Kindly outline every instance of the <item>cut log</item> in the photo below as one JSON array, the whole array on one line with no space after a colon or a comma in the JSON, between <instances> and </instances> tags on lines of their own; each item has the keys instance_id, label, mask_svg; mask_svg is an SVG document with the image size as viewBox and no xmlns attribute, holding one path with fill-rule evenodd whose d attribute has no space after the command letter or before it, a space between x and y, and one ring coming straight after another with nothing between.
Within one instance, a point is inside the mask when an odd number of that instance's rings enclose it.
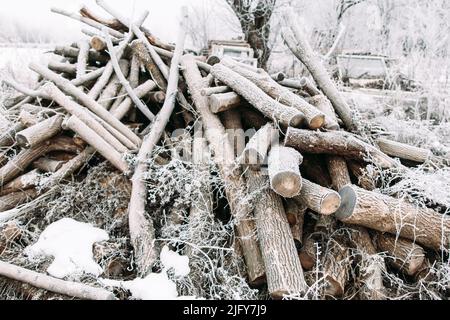
<instances>
[{"instance_id":1,"label":"cut log","mask_svg":"<svg viewBox=\"0 0 450 320\"><path fill-rule=\"evenodd\" d=\"M249 283L253 285L259 285L264 281L265 277L264 265L259 247L255 237L255 228L254 223L250 218L251 214L251 210L245 202L244 198L246 193L245 183L241 175L235 167L234 163L234 159L225 158L224 155L233 155L232 147L228 140L224 141L226 138L225 130L219 118L209 110L208 99L204 96L202 96L200 91L204 88L204 83L202 77L194 59L192 55L185 55L182 60L182 71L190 92L194 104L200 115L203 122L206 137L214 154L214 161L218 164L221 176L224 181L225 191L232 215L236 220L236 232L243 250L249 278Z\"/></svg>"},{"instance_id":2,"label":"cut log","mask_svg":"<svg viewBox=\"0 0 450 320\"><path fill-rule=\"evenodd\" d=\"M114 117L120 120L121 119L130 111L133 104L133 102L130 97L126 97L120 105L118 105L116 109L111 108L111 112ZM142 98L152 90L156 88L156 85L154 81L150 80L149 80L144 83L135 89L134 90L135 95L139 98Z\"/></svg>"},{"instance_id":3,"label":"cut log","mask_svg":"<svg viewBox=\"0 0 450 320\"><path fill-rule=\"evenodd\" d=\"M373 159L374 163L384 168L402 167L396 161L374 147L364 142L348 132L337 131L329 132L322 132L291 128L288 128L285 139L285 146L294 147L302 153L323 154L329 154L342 156L348 158L363 160L369 156Z\"/></svg>"},{"instance_id":4,"label":"cut log","mask_svg":"<svg viewBox=\"0 0 450 320\"><path fill-rule=\"evenodd\" d=\"M0 139L0 147L7 147L13 145L15 140L15 135L19 132L26 128L25 127L22 123L19 122L12 125L11 127L1 134Z\"/></svg>"},{"instance_id":5,"label":"cut log","mask_svg":"<svg viewBox=\"0 0 450 320\"><path fill-rule=\"evenodd\" d=\"M28 202L36 197L37 197L38 193L36 189L32 188L24 191L13 192L6 195L0 197L0 212L1 212L14 208L19 205Z\"/></svg>"},{"instance_id":6,"label":"cut log","mask_svg":"<svg viewBox=\"0 0 450 320\"><path fill-rule=\"evenodd\" d=\"M246 173L248 183L249 195L255 194L258 199L255 203L254 213L259 241L265 267L269 294L275 299L280 299L287 294L303 294L307 288L300 262L297 255L297 251L286 216L281 197L277 195L269 189L267 178L261 172L248 170Z\"/></svg>"},{"instance_id":7,"label":"cut log","mask_svg":"<svg viewBox=\"0 0 450 320\"><path fill-rule=\"evenodd\" d=\"M270 75L272 79L279 82L284 80L286 78L286 74L282 72L278 72Z\"/></svg>"},{"instance_id":8,"label":"cut log","mask_svg":"<svg viewBox=\"0 0 450 320\"><path fill-rule=\"evenodd\" d=\"M66 127L75 132L85 141L92 146L106 159L119 170L128 175L130 169L127 163L123 159L121 154L116 150L105 140L98 134L77 117L73 115L64 122L63 127Z\"/></svg>"},{"instance_id":9,"label":"cut log","mask_svg":"<svg viewBox=\"0 0 450 320\"><path fill-rule=\"evenodd\" d=\"M328 169L332 182L332 186L334 190L338 191L346 185L351 184L351 181L348 169L347 164L344 158L337 156L327 156L326 160Z\"/></svg>"},{"instance_id":10,"label":"cut log","mask_svg":"<svg viewBox=\"0 0 450 320\"><path fill-rule=\"evenodd\" d=\"M302 243L303 245L299 253L299 259L304 270L310 270L314 268L317 264L317 258L319 247L319 243L316 239L317 236L314 232L314 230L310 230L308 229L314 229L313 225L312 228L307 227L303 234L303 239Z\"/></svg>"},{"instance_id":11,"label":"cut log","mask_svg":"<svg viewBox=\"0 0 450 320\"><path fill-rule=\"evenodd\" d=\"M344 293L346 284L349 278L348 269L349 265L351 264L349 252L348 248L338 239L332 238L327 245L323 256L324 258L323 266L326 285L324 289L324 295L336 298L342 297Z\"/></svg>"},{"instance_id":12,"label":"cut log","mask_svg":"<svg viewBox=\"0 0 450 320\"><path fill-rule=\"evenodd\" d=\"M64 79L47 68L31 63L30 68L40 74L44 77L52 81L63 91L77 99L85 106L104 121L123 135L123 137L115 137L125 144L125 143L129 144L126 140L131 141L134 145L135 149L142 142L128 127L115 118L97 102L71 83L68 79ZM56 92L53 87L46 84L44 92L48 95L54 97Z\"/></svg>"},{"instance_id":13,"label":"cut log","mask_svg":"<svg viewBox=\"0 0 450 320\"><path fill-rule=\"evenodd\" d=\"M397 199L375 192L368 191L353 185L342 188L339 192L342 198L342 205L336 213L336 217L345 223L363 226L376 230L393 234L397 234L401 237L415 241L423 246L437 250L445 249L449 249L450 231L450 219L446 216L440 214L431 209L418 207L401 199Z\"/></svg>"},{"instance_id":14,"label":"cut log","mask_svg":"<svg viewBox=\"0 0 450 320\"><path fill-rule=\"evenodd\" d=\"M134 54L138 57L140 61L145 67L150 74L151 78L157 85L161 90L165 91L167 87L167 83L166 79L155 63L150 54L147 50L143 41L139 40L135 40L130 44Z\"/></svg>"},{"instance_id":15,"label":"cut log","mask_svg":"<svg viewBox=\"0 0 450 320\"><path fill-rule=\"evenodd\" d=\"M221 113L221 118L225 128L226 128L226 132L229 140L232 146L234 151L233 158L235 158L239 155L241 155L245 147L245 138L244 131L242 128L242 123L240 113L236 110L229 110Z\"/></svg>"},{"instance_id":16,"label":"cut log","mask_svg":"<svg viewBox=\"0 0 450 320\"><path fill-rule=\"evenodd\" d=\"M313 97L317 95L321 95L321 93L319 89L311 82L311 80L305 77L301 77L299 81L300 88L298 89L301 89L308 93L311 97Z\"/></svg>"},{"instance_id":17,"label":"cut log","mask_svg":"<svg viewBox=\"0 0 450 320\"><path fill-rule=\"evenodd\" d=\"M396 237L396 236L388 234L378 234L375 239L379 250L385 253L387 262L393 266L394 268L403 272L410 276L414 276L420 271L425 259L425 253L422 247L408 240Z\"/></svg>"},{"instance_id":18,"label":"cut log","mask_svg":"<svg viewBox=\"0 0 450 320\"><path fill-rule=\"evenodd\" d=\"M48 172L53 173L57 171L64 165L65 161L59 161L51 159L44 157L42 157L33 162L32 166L36 169L39 169L44 172Z\"/></svg>"},{"instance_id":19,"label":"cut log","mask_svg":"<svg viewBox=\"0 0 450 320\"><path fill-rule=\"evenodd\" d=\"M220 86L216 87L208 87L201 90L201 94L204 96L210 96L214 94L226 93L231 91L231 89L229 87L225 86Z\"/></svg>"},{"instance_id":20,"label":"cut log","mask_svg":"<svg viewBox=\"0 0 450 320\"><path fill-rule=\"evenodd\" d=\"M156 91L154 92L150 92L148 95L148 100L151 102L159 104L164 103L165 99L166 99L166 95L164 91Z\"/></svg>"},{"instance_id":21,"label":"cut log","mask_svg":"<svg viewBox=\"0 0 450 320\"><path fill-rule=\"evenodd\" d=\"M378 138L376 142L382 152L383 152L390 156L403 159L408 160L419 163L423 163L427 161L432 156L432 152L429 149L421 148L409 145L391 140L382 138Z\"/></svg>"},{"instance_id":22,"label":"cut log","mask_svg":"<svg viewBox=\"0 0 450 320\"><path fill-rule=\"evenodd\" d=\"M113 293L104 289L93 287L80 283L65 281L30 270L1 261L0 262L0 275L8 278L27 283L33 286L57 293L82 299L97 300L114 300L116 299Z\"/></svg>"},{"instance_id":23,"label":"cut log","mask_svg":"<svg viewBox=\"0 0 450 320\"><path fill-rule=\"evenodd\" d=\"M81 40L83 41L79 41L78 45L79 51L77 59L77 64L76 77L77 79L86 74L90 45L88 41L86 40Z\"/></svg>"},{"instance_id":24,"label":"cut log","mask_svg":"<svg viewBox=\"0 0 450 320\"><path fill-rule=\"evenodd\" d=\"M61 130L61 126L63 119L63 117L59 115L55 115L28 128L17 133L15 138L17 143L21 146L27 148L33 147L48 139L57 135Z\"/></svg>"},{"instance_id":25,"label":"cut log","mask_svg":"<svg viewBox=\"0 0 450 320\"><path fill-rule=\"evenodd\" d=\"M303 113L294 108L286 106L272 99L253 83L247 79L221 64L216 64L210 69L213 76L221 81L231 88L267 117L278 123L278 122L285 126L290 126L297 127L302 124L304 117Z\"/></svg>"},{"instance_id":26,"label":"cut log","mask_svg":"<svg viewBox=\"0 0 450 320\"><path fill-rule=\"evenodd\" d=\"M124 31L128 30L127 26L123 24L119 21L116 19L106 19L102 17L99 16L90 10L85 6L83 6L79 11L82 16L86 18L88 18L108 27L108 28L116 30L120 32L120 31Z\"/></svg>"},{"instance_id":27,"label":"cut log","mask_svg":"<svg viewBox=\"0 0 450 320\"><path fill-rule=\"evenodd\" d=\"M268 151L271 145L278 142L278 131L271 123L267 123L267 124L257 131L249 141L246 146L241 156L239 161L241 165L245 168L249 168L253 170L259 170L264 162L268 153Z\"/></svg>"},{"instance_id":28,"label":"cut log","mask_svg":"<svg viewBox=\"0 0 450 320\"><path fill-rule=\"evenodd\" d=\"M2 196L15 192L21 191L37 186L41 178L41 175L38 170L33 170L20 176L11 181L2 187L0 192L0 196Z\"/></svg>"},{"instance_id":29,"label":"cut log","mask_svg":"<svg viewBox=\"0 0 450 320\"><path fill-rule=\"evenodd\" d=\"M334 108L348 130L352 131L355 127L353 116L351 110L339 92L336 86L328 74L317 55L313 51L308 41L297 25L296 19L292 13L288 14L287 11L285 17L288 27L283 28L282 33L282 38L294 55L305 65L320 88L332 103Z\"/></svg>"},{"instance_id":30,"label":"cut log","mask_svg":"<svg viewBox=\"0 0 450 320\"><path fill-rule=\"evenodd\" d=\"M316 212L325 215L330 215L334 213L339 209L341 202L341 198L337 192L327 188L321 186L311 182L306 179L302 179L302 187L299 195L293 198L301 204Z\"/></svg>"},{"instance_id":31,"label":"cut log","mask_svg":"<svg viewBox=\"0 0 450 320\"><path fill-rule=\"evenodd\" d=\"M53 52L54 54L66 57L75 58L77 58L79 54L80 49L67 46L56 46ZM88 54L88 62L95 65L96 63L105 64L109 61L107 56L95 51L89 51Z\"/></svg>"},{"instance_id":32,"label":"cut log","mask_svg":"<svg viewBox=\"0 0 450 320\"><path fill-rule=\"evenodd\" d=\"M98 101L105 109L109 110L111 105L113 101L117 95L122 85L117 75L113 75L103 91L102 92L98 99ZM120 70L124 76L128 76L129 70L129 64L128 60L121 59L119 62Z\"/></svg>"},{"instance_id":33,"label":"cut log","mask_svg":"<svg viewBox=\"0 0 450 320\"><path fill-rule=\"evenodd\" d=\"M285 198L291 198L300 194L300 190L302 189L302 178L300 172L299 167L303 160L302 156L299 152L292 148L275 145L271 149L268 156L268 169L270 181L270 185L273 191Z\"/></svg>"},{"instance_id":34,"label":"cut log","mask_svg":"<svg viewBox=\"0 0 450 320\"><path fill-rule=\"evenodd\" d=\"M104 51L107 47L106 43L102 37L98 35L94 35L90 40L90 46L95 50L101 52L99 51Z\"/></svg>"},{"instance_id":35,"label":"cut log","mask_svg":"<svg viewBox=\"0 0 450 320\"><path fill-rule=\"evenodd\" d=\"M339 130L339 124L335 113L331 104L327 98L325 96L321 95L315 95L307 100L310 104L314 106L322 112L323 112L325 116L324 123L324 128L330 130Z\"/></svg>"},{"instance_id":36,"label":"cut log","mask_svg":"<svg viewBox=\"0 0 450 320\"><path fill-rule=\"evenodd\" d=\"M216 114L224 111L233 109L241 105L242 101L240 97L240 96L233 92L229 92L225 93L213 94L209 96L209 102L211 111Z\"/></svg>"},{"instance_id":37,"label":"cut log","mask_svg":"<svg viewBox=\"0 0 450 320\"><path fill-rule=\"evenodd\" d=\"M29 166L33 161L49 152L56 151L64 151L72 153L76 153L79 151L79 147L74 144L73 139L66 137L61 136L46 141L32 148L23 150L12 159L4 166L0 170L0 186L4 185L15 178Z\"/></svg>"},{"instance_id":38,"label":"cut log","mask_svg":"<svg viewBox=\"0 0 450 320\"><path fill-rule=\"evenodd\" d=\"M367 190L372 191L376 189L376 183L372 176L369 173L366 166L357 161L353 160L348 160L347 163L349 169L352 174L356 179L357 183L357 185Z\"/></svg>"},{"instance_id":39,"label":"cut log","mask_svg":"<svg viewBox=\"0 0 450 320\"><path fill-rule=\"evenodd\" d=\"M223 58L222 64L243 77L249 80L271 97L276 100L287 106L292 107L298 110L302 113L309 128L313 129L317 129L322 127L324 123L324 119L325 115L319 110L308 103L300 97L289 90L280 85L274 80L265 71L261 70L257 73L241 67L233 60L229 58Z\"/></svg>"},{"instance_id":40,"label":"cut log","mask_svg":"<svg viewBox=\"0 0 450 320\"><path fill-rule=\"evenodd\" d=\"M285 204L285 208L286 216L290 225L292 236L294 240L294 243L297 249L297 252L299 252L302 246L303 242L303 232L304 216L307 209L305 206L301 207L297 204L297 202L292 199L286 199Z\"/></svg>"}]
</instances>

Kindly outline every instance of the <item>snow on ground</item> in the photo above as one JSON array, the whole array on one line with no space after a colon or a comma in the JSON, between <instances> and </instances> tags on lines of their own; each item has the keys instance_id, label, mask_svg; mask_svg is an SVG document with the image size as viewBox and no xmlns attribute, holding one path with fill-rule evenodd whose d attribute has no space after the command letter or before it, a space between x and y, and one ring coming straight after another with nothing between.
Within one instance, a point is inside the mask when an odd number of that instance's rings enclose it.
<instances>
[{"instance_id":1,"label":"snow on ground","mask_svg":"<svg viewBox=\"0 0 450 320\"><path fill-rule=\"evenodd\" d=\"M163 266L165 270L173 269L175 276L179 277L183 277L189 275L190 271L189 264L189 257L180 255L176 252L172 251L166 246L161 250L160 259Z\"/></svg>"},{"instance_id":2,"label":"snow on ground","mask_svg":"<svg viewBox=\"0 0 450 320\"><path fill-rule=\"evenodd\" d=\"M69 276L77 276L86 273L98 276L103 272L102 268L93 260L93 253L92 249L95 242L105 241L109 239L108 235L105 231L86 223L81 223L69 218L64 218L51 224L42 232L37 243L26 248L24 253L31 259L36 259L42 257L54 257L54 260L47 270L50 275L59 278L63 278Z\"/></svg>"}]
</instances>

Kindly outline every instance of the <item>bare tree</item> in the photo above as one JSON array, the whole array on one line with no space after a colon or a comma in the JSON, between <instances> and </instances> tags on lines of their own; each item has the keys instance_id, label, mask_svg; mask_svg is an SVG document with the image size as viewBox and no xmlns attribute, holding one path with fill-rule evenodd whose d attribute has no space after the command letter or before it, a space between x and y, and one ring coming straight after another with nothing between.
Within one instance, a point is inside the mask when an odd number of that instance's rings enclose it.
<instances>
[{"instance_id":1,"label":"bare tree","mask_svg":"<svg viewBox=\"0 0 450 320\"><path fill-rule=\"evenodd\" d=\"M277 0L226 0L226 1L232 9L239 21L243 33L246 39L255 52L260 67L265 68L271 53L271 49L269 45L269 38L271 30L270 22Z\"/></svg>"}]
</instances>

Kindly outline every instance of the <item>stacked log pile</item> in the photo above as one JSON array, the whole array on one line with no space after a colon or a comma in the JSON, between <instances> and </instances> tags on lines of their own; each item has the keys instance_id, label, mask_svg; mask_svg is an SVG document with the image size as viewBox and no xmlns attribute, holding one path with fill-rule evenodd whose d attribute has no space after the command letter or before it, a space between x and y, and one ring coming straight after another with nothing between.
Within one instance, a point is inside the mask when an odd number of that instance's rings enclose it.
<instances>
[{"instance_id":1,"label":"stacked log pile","mask_svg":"<svg viewBox=\"0 0 450 320\"><path fill-rule=\"evenodd\" d=\"M293 18L287 14L282 36L287 46L311 73L311 79L292 80L279 73L274 75L225 57L210 65L202 58L184 52L185 33L182 27L175 45L164 43L142 26L148 13L144 12L134 22L103 1L96 1L112 18L99 17L84 6L78 15L56 9L52 11L84 23L96 31L84 30L87 40L54 49L61 59L48 65L30 64L29 69L40 76L41 82L34 88L26 88L12 81L6 83L21 93L20 101L6 105L8 118L16 118L15 123L5 119L0 139L2 149L0 175L0 224L8 224L21 215L20 206L30 202L71 179L83 179L83 167L96 155L107 162L129 180L128 229L138 275L144 276L150 273L158 257L155 242L156 227L147 211L147 192L143 177L148 170L148 160L152 157L165 164L172 155L154 155L155 148L162 144L173 144L172 131L185 128L193 146L194 159L199 157L195 149L209 147L224 186L224 198L235 223L235 234L245 264L248 283L258 289L266 285L269 294L273 299L310 297L312 287L317 289L319 298L345 298L348 292L361 299L385 299L391 294L382 279L387 272L398 272L415 282L430 264L429 254L448 251L450 238L450 221L441 208L419 207L410 202L382 194L376 190L377 182L364 174L366 165L370 164L384 170L408 171L410 166L428 161L433 155L431 151L384 139L372 140L359 134L357 120ZM60 294L86 299L115 299L114 295L105 289L65 281L0 261L0 275ZM193 129L198 121L203 124L204 139L200 141ZM0 258L4 239L11 236L0 227ZM214 215L212 202L201 206ZM321 277L309 277L310 270L320 271ZM212 199L210 188L204 188L205 198ZM194 220L197 208L191 208L190 213ZM252 130L253 134L246 139L245 132ZM192 253L187 246L184 251L188 256Z\"/></svg>"}]
</instances>

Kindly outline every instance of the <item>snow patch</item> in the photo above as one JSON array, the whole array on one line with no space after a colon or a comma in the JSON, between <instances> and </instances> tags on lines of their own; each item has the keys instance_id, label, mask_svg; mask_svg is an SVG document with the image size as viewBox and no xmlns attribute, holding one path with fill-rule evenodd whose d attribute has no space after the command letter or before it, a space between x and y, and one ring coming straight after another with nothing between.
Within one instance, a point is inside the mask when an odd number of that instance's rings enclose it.
<instances>
[{"instance_id":1,"label":"snow patch","mask_svg":"<svg viewBox=\"0 0 450 320\"><path fill-rule=\"evenodd\" d=\"M173 269L175 276L179 277L183 277L187 276L190 272L189 263L189 259L187 256L183 256L176 252L172 251L166 246L164 246L160 254L160 259L162 264L166 270Z\"/></svg>"},{"instance_id":2,"label":"snow patch","mask_svg":"<svg viewBox=\"0 0 450 320\"><path fill-rule=\"evenodd\" d=\"M46 271L51 275L58 278L63 278L69 276L77 276L83 273L91 274L97 277L103 272L102 268L93 260L93 254L92 247L95 242L105 241L109 239L108 234L103 230L86 223L78 222L69 218L64 218L51 224L44 230L35 244L27 247L24 252L30 259L35 259L43 256L46 257L51 256L55 259Z\"/></svg>"}]
</instances>

